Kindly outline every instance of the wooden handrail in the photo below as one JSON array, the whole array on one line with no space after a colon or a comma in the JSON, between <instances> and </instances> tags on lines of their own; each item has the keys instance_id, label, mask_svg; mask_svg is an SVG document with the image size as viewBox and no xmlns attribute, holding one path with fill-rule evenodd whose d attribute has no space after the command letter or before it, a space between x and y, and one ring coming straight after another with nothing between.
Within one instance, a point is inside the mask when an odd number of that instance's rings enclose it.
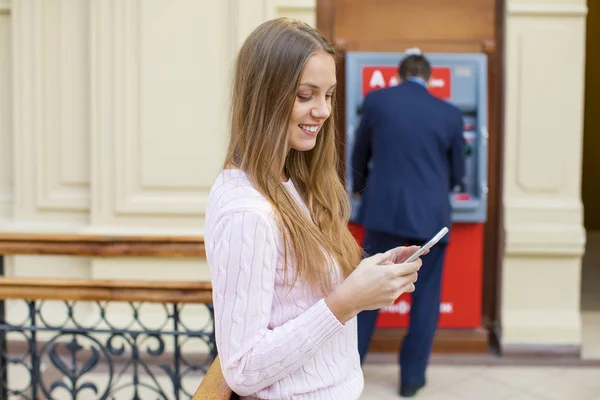
<instances>
[{"instance_id":1,"label":"wooden handrail","mask_svg":"<svg viewBox=\"0 0 600 400\"><path fill-rule=\"evenodd\" d=\"M6 277L0 279L0 299L51 300L107 301L174 303L190 303L203 304L212 303L212 290L210 282L154 281L142 281L100 280L25 278Z\"/></svg>"},{"instance_id":2,"label":"wooden handrail","mask_svg":"<svg viewBox=\"0 0 600 400\"><path fill-rule=\"evenodd\" d=\"M164 303L212 303L212 291L210 282L176 282L101 280L26 278L2 277L0 281L0 299L78 300L97 301L142 301ZM108 257L205 257L203 237L183 236L132 236L24 233L0 233L0 255L62 255Z\"/></svg>"},{"instance_id":3,"label":"wooden handrail","mask_svg":"<svg viewBox=\"0 0 600 400\"><path fill-rule=\"evenodd\" d=\"M230 400L239 399L240 397L231 390L227 384L222 373L219 356L217 356L214 360L193 396L191 400Z\"/></svg>"},{"instance_id":4,"label":"wooden handrail","mask_svg":"<svg viewBox=\"0 0 600 400\"><path fill-rule=\"evenodd\" d=\"M0 233L0 254L5 255L66 255L104 257L165 257L169 258L184 257L205 257L204 238L200 236L129 236L97 235L18 233Z\"/></svg>"},{"instance_id":5,"label":"wooden handrail","mask_svg":"<svg viewBox=\"0 0 600 400\"><path fill-rule=\"evenodd\" d=\"M196 243L203 242L203 236L157 236L147 235L143 236L139 235L97 235L83 234L25 233L18 232L12 233L0 232L0 242L13 242L24 241L29 242L33 241L48 242L147 242L151 243L156 242L185 242Z\"/></svg>"}]
</instances>

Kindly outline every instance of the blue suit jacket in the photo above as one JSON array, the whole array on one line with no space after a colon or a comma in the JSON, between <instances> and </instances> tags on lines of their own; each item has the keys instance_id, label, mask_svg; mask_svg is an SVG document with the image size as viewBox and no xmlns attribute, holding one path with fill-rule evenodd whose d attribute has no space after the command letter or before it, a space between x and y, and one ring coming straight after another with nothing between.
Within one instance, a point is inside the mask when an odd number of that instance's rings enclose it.
<instances>
[{"instance_id":1,"label":"blue suit jacket","mask_svg":"<svg viewBox=\"0 0 600 400\"><path fill-rule=\"evenodd\" d=\"M456 107L431 95L425 87L411 81L404 81L401 85L371 92L364 99L360 126L356 132L355 145L351 161L353 193L361 192L361 202L356 221L366 228L418 240L428 240L444 226L451 227L451 207L449 199L450 189L462 182L465 170L465 141L463 135L463 120L461 111ZM446 235L441 243L447 243L450 235Z\"/></svg>"}]
</instances>

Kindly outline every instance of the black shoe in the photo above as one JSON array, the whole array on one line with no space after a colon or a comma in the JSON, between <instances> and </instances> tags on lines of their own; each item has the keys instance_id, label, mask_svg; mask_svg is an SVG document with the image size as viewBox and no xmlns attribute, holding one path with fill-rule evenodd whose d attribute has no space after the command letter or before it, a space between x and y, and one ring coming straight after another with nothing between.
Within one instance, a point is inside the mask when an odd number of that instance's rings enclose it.
<instances>
[{"instance_id":1,"label":"black shoe","mask_svg":"<svg viewBox=\"0 0 600 400\"><path fill-rule=\"evenodd\" d=\"M412 397L416 396L417 392L425 386L424 382L423 384L417 385L401 385L400 389L399 394L402 397Z\"/></svg>"}]
</instances>

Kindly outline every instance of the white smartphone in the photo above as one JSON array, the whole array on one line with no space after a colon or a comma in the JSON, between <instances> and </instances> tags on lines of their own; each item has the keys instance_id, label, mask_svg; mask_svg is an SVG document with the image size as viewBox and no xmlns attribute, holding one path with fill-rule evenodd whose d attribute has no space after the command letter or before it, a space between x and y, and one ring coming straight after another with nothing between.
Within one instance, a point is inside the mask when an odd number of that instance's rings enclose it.
<instances>
[{"instance_id":1,"label":"white smartphone","mask_svg":"<svg viewBox=\"0 0 600 400\"><path fill-rule=\"evenodd\" d=\"M406 260L404 262L406 263L415 261L418 258L426 251L435 245L441 238L445 236L448 232L449 231L447 227L443 227L434 237Z\"/></svg>"}]
</instances>

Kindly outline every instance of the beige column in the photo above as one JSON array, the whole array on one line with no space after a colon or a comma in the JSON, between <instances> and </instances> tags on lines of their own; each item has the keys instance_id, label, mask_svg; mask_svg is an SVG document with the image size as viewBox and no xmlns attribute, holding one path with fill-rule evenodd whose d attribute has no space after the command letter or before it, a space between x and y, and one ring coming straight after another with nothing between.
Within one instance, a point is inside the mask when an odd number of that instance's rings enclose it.
<instances>
[{"instance_id":1,"label":"beige column","mask_svg":"<svg viewBox=\"0 0 600 400\"><path fill-rule=\"evenodd\" d=\"M155 235L170 234L202 234L203 218L208 191L223 158L226 132L227 92L231 55L229 2L200 2L193 0L180 0L169 4L134 0L92 0L90 9L91 109L91 170L93 199L89 231L97 233Z\"/></svg>"},{"instance_id":2,"label":"beige column","mask_svg":"<svg viewBox=\"0 0 600 400\"><path fill-rule=\"evenodd\" d=\"M67 0L17 0L12 2L12 45L13 121L12 138L14 142L14 225L2 227L10 230L75 232L87 224L89 209L89 93L88 76L89 68L87 24L88 2Z\"/></svg>"},{"instance_id":3,"label":"beige column","mask_svg":"<svg viewBox=\"0 0 600 400\"><path fill-rule=\"evenodd\" d=\"M269 4L269 10L271 11L270 18L279 17L288 17L298 19L305 22L311 26L316 28L316 0L268 0Z\"/></svg>"},{"instance_id":4,"label":"beige column","mask_svg":"<svg viewBox=\"0 0 600 400\"><path fill-rule=\"evenodd\" d=\"M5 223L10 217L12 209L13 177L13 159L12 155L13 151L12 132L12 102L11 79L11 31L10 5L7 0L1 0L0 3L0 224Z\"/></svg>"},{"instance_id":5,"label":"beige column","mask_svg":"<svg viewBox=\"0 0 600 400\"><path fill-rule=\"evenodd\" d=\"M530 345L561 346L568 350L577 350L581 342L580 300L580 272L585 240L580 193L584 80L585 32L587 7L585 0L508 0L506 14L506 57L505 74L506 90L504 195L506 243L502 277L501 319L503 349L508 350Z\"/></svg>"},{"instance_id":6,"label":"beige column","mask_svg":"<svg viewBox=\"0 0 600 400\"><path fill-rule=\"evenodd\" d=\"M243 42L249 33L261 23L273 18L282 17L286 17L298 19L303 21L316 28L316 0L251 0L247 1L239 0L235 0L236 6L234 12L238 20L238 24L234 29L234 39L239 45Z\"/></svg>"},{"instance_id":7,"label":"beige column","mask_svg":"<svg viewBox=\"0 0 600 400\"><path fill-rule=\"evenodd\" d=\"M0 231L47 232L75 233L85 228L89 220L90 191L89 168L89 68L88 1L60 0L16 0L4 3L3 26L8 35L1 35L3 57L1 66L4 78L5 65L10 66L8 84L0 102L8 102L7 107L1 106L2 126L1 140L8 145L9 153L0 162L2 166L0 189L0 199L11 199L10 205L5 203ZM7 273L22 276L89 277L89 262L86 258L18 256L6 258ZM11 47L5 52L5 43Z\"/></svg>"}]
</instances>

